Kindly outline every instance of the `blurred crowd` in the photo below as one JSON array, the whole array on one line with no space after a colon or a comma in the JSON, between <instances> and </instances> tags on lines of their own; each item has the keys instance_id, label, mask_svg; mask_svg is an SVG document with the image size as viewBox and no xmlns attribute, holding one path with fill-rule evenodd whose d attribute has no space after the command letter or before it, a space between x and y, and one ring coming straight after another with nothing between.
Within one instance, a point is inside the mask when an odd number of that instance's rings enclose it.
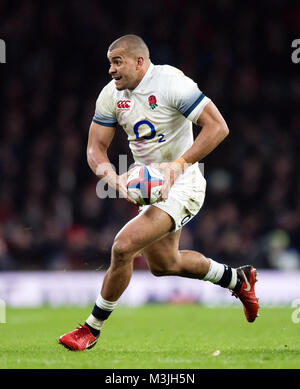
<instances>
[{"instance_id":1,"label":"blurred crowd","mask_svg":"<svg viewBox=\"0 0 300 389\"><path fill-rule=\"evenodd\" d=\"M300 66L291 62L291 40L300 37L300 5L295 1L262 1L256 4L231 0L173 2L169 0L142 2L135 0L113 3L95 0L77 1L26 1L0 0L0 38L5 40L7 48L7 64L0 64L0 186L0 269L54 269L58 270L79 269L95 270L108 268L111 246L115 235L124 224L137 214L137 209L122 199L99 199L96 195L97 179L87 165L86 150L88 131L99 92L110 80L106 55L109 44L121 35L132 33L142 36L149 48L153 64L168 64L178 67L197 82L201 90L214 101L227 122L231 133L222 144L204 160L207 193L203 209L182 231L181 248L197 250L214 259L235 266L251 263L260 268L296 269L300 267L300 182L299 178L300 114ZM130 164L132 160L124 131L119 126L108 155L117 167L119 154L127 154ZM146 268L145 260L141 256L134 261L136 269Z\"/></svg>"}]
</instances>

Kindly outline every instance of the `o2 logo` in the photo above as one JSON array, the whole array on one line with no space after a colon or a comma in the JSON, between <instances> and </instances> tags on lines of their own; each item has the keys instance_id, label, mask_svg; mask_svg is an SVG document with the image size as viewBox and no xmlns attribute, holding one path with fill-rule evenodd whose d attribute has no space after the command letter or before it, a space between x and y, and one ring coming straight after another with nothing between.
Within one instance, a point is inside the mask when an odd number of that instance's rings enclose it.
<instances>
[{"instance_id":1,"label":"o2 logo","mask_svg":"<svg viewBox=\"0 0 300 389\"><path fill-rule=\"evenodd\" d=\"M293 322L293 323L297 324L300 323L300 299L297 299L292 302L292 308L296 308L292 313L291 318Z\"/></svg>"},{"instance_id":2,"label":"o2 logo","mask_svg":"<svg viewBox=\"0 0 300 389\"><path fill-rule=\"evenodd\" d=\"M147 125L151 131L150 135L144 136L141 138L148 140L153 139L156 135L157 134L154 126L150 121L146 120L144 120L137 122L134 126L134 132L136 136L136 140L140 138L139 131L139 127L142 125ZM158 139L158 143L162 143L166 141L166 139L164 139L165 135L163 134L159 134L157 135Z\"/></svg>"},{"instance_id":3,"label":"o2 logo","mask_svg":"<svg viewBox=\"0 0 300 389\"><path fill-rule=\"evenodd\" d=\"M300 61L300 39L294 39L292 43L292 48L296 48L295 49L292 53L291 57L292 61L294 64L298 64Z\"/></svg>"}]
</instances>

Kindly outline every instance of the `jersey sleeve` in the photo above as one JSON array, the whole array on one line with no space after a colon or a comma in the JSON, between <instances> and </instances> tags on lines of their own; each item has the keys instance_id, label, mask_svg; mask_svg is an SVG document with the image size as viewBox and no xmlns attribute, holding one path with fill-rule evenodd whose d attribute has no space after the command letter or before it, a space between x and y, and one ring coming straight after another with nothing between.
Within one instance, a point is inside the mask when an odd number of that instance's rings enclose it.
<instances>
[{"instance_id":1,"label":"jersey sleeve","mask_svg":"<svg viewBox=\"0 0 300 389\"><path fill-rule=\"evenodd\" d=\"M169 98L173 107L174 107L184 116L193 122L196 123L199 117L207 103L211 100L201 91L196 83L190 78L186 76L180 70L176 75L171 82L169 89Z\"/></svg>"},{"instance_id":2,"label":"jersey sleeve","mask_svg":"<svg viewBox=\"0 0 300 389\"><path fill-rule=\"evenodd\" d=\"M115 127L117 123L115 110L115 106L112 95L110 91L110 84L103 88L98 97L96 102L96 106L95 113L92 121L102 126Z\"/></svg>"}]
</instances>

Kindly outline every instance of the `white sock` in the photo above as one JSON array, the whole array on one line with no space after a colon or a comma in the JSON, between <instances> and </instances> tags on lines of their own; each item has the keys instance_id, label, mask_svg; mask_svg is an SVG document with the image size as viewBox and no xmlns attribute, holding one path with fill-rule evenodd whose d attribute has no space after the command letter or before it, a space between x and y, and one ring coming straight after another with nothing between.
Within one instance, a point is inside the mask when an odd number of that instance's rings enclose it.
<instances>
[{"instance_id":1,"label":"white sock","mask_svg":"<svg viewBox=\"0 0 300 389\"><path fill-rule=\"evenodd\" d=\"M215 283L217 282L221 279L224 272L224 265L219 263L215 261L210 258L208 258L210 261L210 265L208 273L207 273L203 279L203 280L213 282L211 283Z\"/></svg>"},{"instance_id":2,"label":"white sock","mask_svg":"<svg viewBox=\"0 0 300 389\"><path fill-rule=\"evenodd\" d=\"M230 283L228 287L228 289L232 289L230 290L234 289L237 283L237 270L233 268L231 268L232 272L232 278Z\"/></svg>"},{"instance_id":3,"label":"white sock","mask_svg":"<svg viewBox=\"0 0 300 389\"><path fill-rule=\"evenodd\" d=\"M228 271L229 267L229 266L222 264L219 263L215 261L210 258L208 258L210 261L210 265L208 273L207 273L203 279L203 280L212 282L213 283L217 283L221 280L223 275L225 271ZM228 285L227 286L221 285L222 286L230 289L234 289L237 283L237 273L236 269L232 268L231 269L231 278Z\"/></svg>"},{"instance_id":4,"label":"white sock","mask_svg":"<svg viewBox=\"0 0 300 389\"><path fill-rule=\"evenodd\" d=\"M99 295L96 301L96 305L100 308L107 311L111 311L117 306L118 302L118 300L113 302L103 299L101 295Z\"/></svg>"},{"instance_id":5,"label":"white sock","mask_svg":"<svg viewBox=\"0 0 300 389\"><path fill-rule=\"evenodd\" d=\"M100 330L104 323L104 320L100 320L96 318L91 314L89 314L91 315L87 318L86 323L90 325L91 327L95 329Z\"/></svg>"},{"instance_id":6,"label":"white sock","mask_svg":"<svg viewBox=\"0 0 300 389\"><path fill-rule=\"evenodd\" d=\"M95 306L91 315L90 315L86 321L86 323L95 329L100 330L104 323L105 319L100 319L94 316L93 314L95 311L95 316L97 312L97 307L101 309L102 311L102 316L104 312L105 311L111 313L118 303L118 300L113 302L103 299L101 295L99 295L95 303L96 307Z\"/></svg>"}]
</instances>

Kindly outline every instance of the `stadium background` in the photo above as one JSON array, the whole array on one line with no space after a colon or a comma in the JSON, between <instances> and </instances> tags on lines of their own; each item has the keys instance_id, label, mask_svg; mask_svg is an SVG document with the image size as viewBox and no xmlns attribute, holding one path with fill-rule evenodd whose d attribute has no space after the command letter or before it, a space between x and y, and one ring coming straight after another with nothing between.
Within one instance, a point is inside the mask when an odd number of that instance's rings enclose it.
<instances>
[{"instance_id":1,"label":"stadium background","mask_svg":"<svg viewBox=\"0 0 300 389\"><path fill-rule=\"evenodd\" d=\"M197 82L201 90L213 100L224 116L230 129L230 136L205 160L205 173L208 183L206 199L200 214L183 230L180 247L198 250L220 262L235 266L251 263L258 268L300 269L300 183L299 179L300 113L300 66L291 62L291 41L300 37L300 5L295 1L274 0L254 3L228 0L203 2L195 1L175 2L168 0L143 2L132 0L115 3L100 1L53 1L49 2L0 0L0 33L7 46L7 64L0 64L0 178L0 267L1 271L38 270L94 270L108 268L110 250L115 234L136 212L136 208L123 200L98 199L95 192L97 180L85 161L88 130L94 111L96 98L104 85L110 80L106 55L108 45L122 34L133 33L142 36L150 49L153 64L168 64L178 67ZM132 162L124 131L119 127L109 153L112 162L117 166L119 154L127 154ZM134 265L137 270L146 268L143 258L137 258Z\"/></svg>"}]
</instances>

